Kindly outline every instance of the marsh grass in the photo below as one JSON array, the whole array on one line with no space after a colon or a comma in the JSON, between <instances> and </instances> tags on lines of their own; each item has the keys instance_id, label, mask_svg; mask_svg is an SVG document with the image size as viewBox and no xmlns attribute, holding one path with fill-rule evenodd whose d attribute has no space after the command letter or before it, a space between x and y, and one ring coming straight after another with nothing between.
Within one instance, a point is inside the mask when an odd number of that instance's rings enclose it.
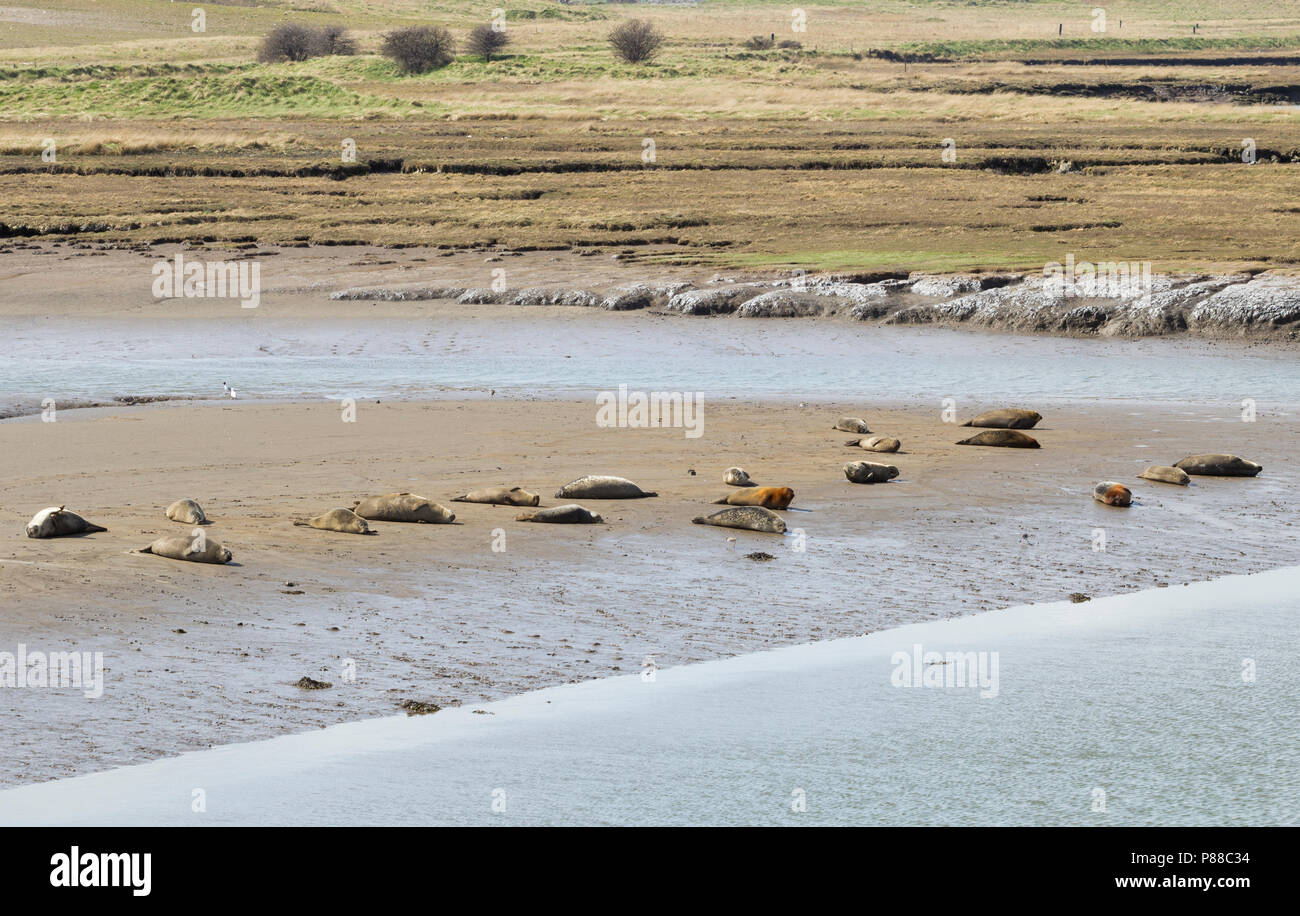
<instances>
[{"instance_id":1,"label":"marsh grass","mask_svg":"<svg viewBox=\"0 0 1300 916\"><path fill-rule=\"evenodd\" d=\"M1220 0L1137 0L1110 14L1113 32L1092 35L1086 8L1071 2L985 3L858 0L807 6L808 32L792 33L789 2L714 0L699 6L585 5L519 0L507 12L509 48L489 62L467 55L434 72L410 75L377 54L384 34L406 24L444 25L459 41L485 17L481 3L451 0L432 11L422 0L361 0L210 7L207 34L189 32L189 6L130 0L48 0L40 22L18 15L0 40L0 237L94 238L125 243L162 240L359 243L600 250L654 262L746 267L961 269L1029 268L1072 251L1155 262L1161 267L1285 266L1298 258L1297 167L1268 160L1297 158L1300 132L1291 106L1247 103L1253 90L1300 88L1300 67L1264 66L1253 55L1300 56L1300 4L1249 5ZM264 34L290 16L314 27L347 26L359 54L272 65L252 62ZM655 59L634 66L615 59L605 39L612 27L633 17L649 19L667 38ZM869 56L873 48L951 58L951 63L894 63ZM804 47L748 51L740 45L754 34L799 41ZM1237 159L1242 138L1255 140L1265 161L1247 167ZM338 151L345 136L357 143L358 163L344 168ZM46 137L58 142L58 163L43 163L38 154ZM640 160L644 139L656 141L656 163ZM946 137L956 144L956 162L939 158ZM1087 68L1050 60L1094 59ZM1149 56L1141 66L1112 58Z\"/></svg>"}]
</instances>

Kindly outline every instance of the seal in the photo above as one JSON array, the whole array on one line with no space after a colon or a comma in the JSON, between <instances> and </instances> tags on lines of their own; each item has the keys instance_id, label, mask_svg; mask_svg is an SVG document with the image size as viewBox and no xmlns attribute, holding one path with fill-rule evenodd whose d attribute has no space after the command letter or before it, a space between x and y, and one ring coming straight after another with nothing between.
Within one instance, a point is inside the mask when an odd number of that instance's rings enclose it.
<instances>
[{"instance_id":1,"label":"seal","mask_svg":"<svg viewBox=\"0 0 1300 916\"><path fill-rule=\"evenodd\" d=\"M473 490L461 496L455 497L450 501L513 506L538 506L540 502L540 496L529 492L520 487L510 487L500 486Z\"/></svg>"},{"instance_id":2,"label":"seal","mask_svg":"<svg viewBox=\"0 0 1300 916\"><path fill-rule=\"evenodd\" d=\"M402 492L373 497L357 502L352 510L364 519L382 521L439 524L449 524L455 521L455 514L445 507L424 497Z\"/></svg>"},{"instance_id":3,"label":"seal","mask_svg":"<svg viewBox=\"0 0 1300 916\"><path fill-rule=\"evenodd\" d=\"M370 529L365 519L358 515L350 509L344 508L335 508L321 515L305 521L295 521L293 525L343 533L373 535L378 533Z\"/></svg>"},{"instance_id":4,"label":"seal","mask_svg":"<svg viewBox=\"0 0 1300 916\"><path fill-rule=\"evenodd\" d=\"M1006 408L986 412L963 424L964 427L976 427L1006 429L1031 429L1042 419L1041 415L1036 411L1012 408Z\"/></svg>"},{"instance_id":5,"label":"seal","mask_svg":"<svg viewBox=\"0 0 1300 916\"><path fill-rule=\"evenodd\" d=\"M786 524L784 520L769 509L757 506L747 506L725 509L707 516L696 517L692 520L694 524L708 525L721 527L745 529L761 532L783 534L786 530Z\"/></svg>"},{"instance_id":6,"label":"seal","mask_svg":"<svg viewBox=\"0 0 1300 916\"><path fill-rule=\"evenodd\" d=\"M231 552L217 541L200 534L188 536L175 535L158 538L139 552L171 559L214 564L227 564L233 559Z\"/></svg>"},{"instance_id":7,"label":"seal","mask_svg":"<svg viewBox=\"0 0 1300 916\"><path fill-rule=\"evenodd\" d=\"M1262 466L1231 454L1211 454L1207 453L1188 456L1175 463L1175 467L1191 475L1206 476L1257 476L1262 470Z\"/></svg>"},{"instance_id":8,"label":"seal","mask_svg":"<svg viewBox=\"0 0 1300 916\"><path fill-rule=\"evenodd\" d=\"M1021 448L1040 448L1038 441L1024 433L1009 429L991 429L955 443L963 445Z\"/></svg>"},{"instance_id":9,"label":"seal","mask_svg":"<svg viewBox=\"0 0 1300 916\"><path fill-rule=\"evenodd\" d=\"M896 478L899 474L898 468L894 466L870 462L849 462L843 466L843 471L846 477L850 482L863 484L883 482Z\"/></svg>"},{"instance_id":10,"label":"seal","mask_svg":"<svg viewBox=\"0 0 1300 916\"><path fill-rule=\"evenodd\" d=\"M598 514L593 513L578 504L567 504L560 506L548 508L536 512L524 513L517 516L515 521L547 523L576 524L598 524L603 523L603 518Z\"/></svg>"},{"instance_id":11,"label":"seal","mask_svg":"<svg viewBox=\"0 0 1300 916\"><path fill-rule=\"evenodd\" d=\"M201 525L209 523L200 505L192 499L182 499L174 502L166 508L166 515L169 520L191 525Z\"/></svg>"},{"instance_id":12,"label":"seal","mask_svg":"<svg viewBox=\"0 0 1300 916\"><path fill-rule=\"evenodd\" d=\"M1184 486L1189 485L1190 477L1187 472L1177 467L1152 465L1146 468L1137 476L1143 479Z\"/></svg>"},{"instance_id":13,"label":"seal","mask_svg":"<svg viewBox=\"0 0 1300 916\"><path fill-rule=\"evenodd\" d=\"M728 485L742 487L747 487L756 486L756 483L751 479L746 471L738 467L727 468L725 473L723 482Z\"/></svg>"},{"instance_id":14,"label":"seal","mask_svg":"<svg viewBox=\"0 0 1300 916\"><path fill-rule=\"evenodd\" d=\"M574 480L557 490L555 494L556 498L630 499L638 498L657 497L658 493L642 490L630 480L613 476L589 475Z\"/></svg>"},{"instance_id":15,"label":"seal","mask_svg":"<svg viewBox=\"0 0 1300 916\"><path fill-rule=\"evenodd\" d=\"M760 506L768 509L779 510L784 510L790 505L795 495L793 490L787 487L753 487L735 491L724 497L713 501L714 504L722 504L734 506Z\"/></svg>"},{"instance_id":16,"label":"seal","mask_svg":"<svg viewBox=\"0 0 1300 916\"><path fill-rule=\"evenodd\" d=\"M875 452L888 453L898 452L901 447L901 441L895 438L880 436L845 441L845 446L852 446Z\"/></svg>"},{"instance_id":17,"label":"seal","mask_svg":"<svg viewBox=\"0 0 1300 916\"><path fill-rule=\"evenodd\" d=\"M29 538L42 539L107 531L107 529L89 522L74 513L66 511L63 506L45 508L35 515L26 527L26 533Z\"/></svg>"},{"instance_id":18,"label":"seal","mask_svg":"<svg viewBox=\"0 0 1300 916\"><path fill-rule=\"evenodd\" d=\"M1095 485L1093 492L1093 499L1108 506L1127 507L1131 504L1132 494L1129 488L1115 481L1103 481Z\"/></svg>"},{"instance_id":19,"label":"seal","mask_svg":"<svg viewBox=\"0 0 1300 916\"><path fill-rule=\"evenodd\" d=\"M870 431L865 421L858 418L850 418L846 417L839 419L832 429L853 433L864 434L869 434Z\"/></svg>"}]
</instances>

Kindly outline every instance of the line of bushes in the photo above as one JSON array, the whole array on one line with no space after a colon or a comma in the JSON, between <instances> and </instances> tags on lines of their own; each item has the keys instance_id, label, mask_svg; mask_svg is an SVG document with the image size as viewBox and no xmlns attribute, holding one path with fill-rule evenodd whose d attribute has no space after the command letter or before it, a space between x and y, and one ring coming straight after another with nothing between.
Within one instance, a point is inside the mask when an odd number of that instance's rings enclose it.
<instances>
[{"instance_id":1,"label":"line of bushes","mask_svg":"<svg viewBox=\"0 0 1300 916\"><path fill-rule=\"evenodd\" d=\"M297 62L320 56L356 53L357 47L344 28L337 26L315 28L299 24L285 24L275 28L265 37L257 58L263 62ZM456 43L450 32L442 26L409 26L387 33L382 40L381 53L396 63L403 72L417 74L447 66L455 59ZM608 40L615 55L629 63L649 61L658 51L665 37L650 21L632 19L622 23L609 33ZM494 23L476 26L465 39L465 50L487 61L500 54L510 41L505 31ZM782 48L792 44L783 41Z\"/></svg>"}]
</instances>

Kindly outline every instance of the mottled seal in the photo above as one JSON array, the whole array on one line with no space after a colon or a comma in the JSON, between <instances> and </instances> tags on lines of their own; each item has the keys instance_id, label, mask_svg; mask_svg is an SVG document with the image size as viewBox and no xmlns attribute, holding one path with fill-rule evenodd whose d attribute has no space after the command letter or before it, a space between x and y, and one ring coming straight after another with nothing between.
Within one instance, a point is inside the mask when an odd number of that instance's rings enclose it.
<instances>
[{"instance_id":1,"label":"mottled seal","mask_svg":"<svg viewBox=\"0 0 1300 916\"><path fill-rule=\"evenodd\" d=\"M598 514L593 513L578 504L566 504L516 516L516 521L547 523L576 524L596 524L603 523L603 518Z\"/></svg>"},{"instance_id":2,"label":"mottled seal","mask_svg":"<svg viewBox=\"0 0 1300 916\"><path fill-rule=\"evenodd\" d=\"M750 487L758 485L749 477L747 472L741 468L737 467L727 468L727 470L724 475L724 483L728 485L742 487Z\"/></svg>"},{"instance_id":3,"label":"mottled seal","mask_svg":"<svg viewBox=\"0 0 1300 916\"><path fill-rule=\"evenodd\" d=\"M863 484L883 482L896 478L899 474L898 468L894 466L870 462L849 462L843 466L843 471L847 479L852 482Z\"/></svg>"},{"instance_id":4,"label":"mottled seal","mask_svg":"<svg viewBox=\"0 0 1300 916\"><path fill-rule=\"evenodd\" d=\"M209 523L199 503L191 499L179 499L166 508L166 515L170 520L192 525L200 525Z\"/></svg>"},{"instance_id":5,"label":"mottled seal","mask_svg":"<svg viewBox=\"0 0 1300 916\"><path fill-rule=\"evenodd\" d=\"M451 501L488 504L518 506L538 506L540 502L540 496L529 492L520 487L510 487L500 486L473 490L462 496L454 497Z\"/></svg>"},{"instance_id":6,"label":"mottled seal","mask_svg":"<svg viewBox=\"0 0 1300 916\"><path fill-rule=\"evenodd\" d=\"M784 510L790 505L795 495L793 490L787 487L753 487L735 491L724 497L714 500L714 504L723 504L735 506L759 506L776 510Z\"/></svg>"},{"instance_id":7,"label":"mottled seal","mask_svg":"<svg viewBox=\"0 0 1300 916\"><path fill-rule=\"evenodd\" d=\"M1039 448L1040 444L1036 440L1024 433L1009 429L991 429L955 443L963 445L985 446L1019 448Z\"/></svg>"},{"instance_id":8,"label":"mottled seal","mask_svg":"<svg viewBox=\"0 0 1300 916\"><path fill-rule=\"evenodd\" d=\"M871 433L865 421L858 418L850 418L846 417L838 420L833 429L852 433L865 434Z\"/></svg>"},{"instance_id":9,"label":"mottled seal","mask_svg":"<svg viewBox=\"0 0 1300 916\"><path fill-rule=\"evenodd\" d=\"M597 475L589 475L577 479L561 487L555 494L556 498L630 499L636 498L657 497L657 493L643 490L629 480L620 477Z\"/></svg>"},{"instance_id":10,"label":"mottled seal","mask_svg":"<svg viewBox=\"0 0 1300 916\"><path fill-rule=\"evenodd\" d=\"M403 492L386 494L382 496L365 499L355 504L353 511L364 519L382 521L439 524L451 524L455 519L455 514L445 507L424 497Z\"/></svg>"},{"instance_id":11,"label":"mottled seal","mask_svg":"<svg viewBox=\"0 0 1300 916\"><path fill-rule=\"evenodd\" d=\"M217 541L203 536L187 536L173 535L159 538L139 552L143 554L150 554L171 559L214 564L225 564L232 561L232 553Z\"/></svg>"},{"instance_id":12,"label":"mottled seal","mask_svg":"<svg viewBox=\"0 0 1300 916\"><path fill-rule=\"evenodd\" d=\"M767 508L755 506L747 506L725 509L707 516L696 517L692 521L696 524L745 529L762 532L783 534L786 530L786 525L783 519Z\"/></svg>"},{"instance_id":13,"label":"mottled seal","mask_svg":"<svg viewBox=\"0 0 1300 916\"><path fill-rule=\"evenodd\" d=\"M344 508L335 508L321 515L305 521L294 521L295 526L309 527L322 530L353 534L372 535L378 533L370 529L365 519L350 509Z\"/></svg>"},{"instance_id":14,"label":"mottled seal","mask_svg":"<svg viewBox=\"0 0 1300 916\"><path fill-rule=\"evenodd\" d=\"M74 513L66 511L63 506L45 508L36 514L26 527L26 533L29 538L42 539L106 531L107 529L89 522Z\"/></svg>"},{"instance_id":15,"label":"mottled seal","mask_svg":"<svg viewBox=\"0 0 1300 916\"><path fill-rule=\"evenodd\" d=\"M885 453L897 452L901 447L901 441L895 438L880 436L876 436L868 438L856 439L846 441L845 445L857 447L871 451Z\"/></svg>"},{"instance_id":16,"label":"mottled seal","mask_svg":"<svg viewBox=\"0 0 1300 916\"><path fill-rule=\"evenodd\" d=\"M1108 506L1127 507L1131 504L1132 494L1129 488L1115 481L1102 481L1095 485L1093 492L1093 499Z\"/></svg>"},{"instance_id":17,"label":"mottled seal","mask_svg":"<svg viewBox=\"0 0 1300 916\"><path fill-rule=\"evenodd\" d=\"M1262 470L1262 466L1231 454L1198 454L1186 457L1175 463L1174 467L1182 470L1191 475L1208 476L1257 476Z\"/></svg>"},{"instance_id":18,"label":"mottled seal","mask_svg":"<svg viewBox=\"0 0 1300 916\"><path fill-rule=\"evenodd\" d=\"M1187 472L1178 467L1153 465L1146 468L1138 477L1144 479L1178 485L1187 486L1191 480Z\"/></svg>"},{"instance_id":19,"label":"mottled seal","mask_svg":"<svg viewBox=\"0 0 1300 916\"><path fill-rule=\"evenodd\" d=\"M1043 418L1036 411L1012 408L1007 408L984 412L961 426L1006 429L1031 429Z\"/></svg>"}]
</instances>

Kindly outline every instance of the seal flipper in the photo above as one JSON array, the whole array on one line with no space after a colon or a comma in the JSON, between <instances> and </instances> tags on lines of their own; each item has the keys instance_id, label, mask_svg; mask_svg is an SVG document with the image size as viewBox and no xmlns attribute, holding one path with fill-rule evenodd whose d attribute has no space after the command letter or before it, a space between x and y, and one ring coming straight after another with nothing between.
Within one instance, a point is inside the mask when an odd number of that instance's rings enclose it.
<instances>
[{"instance_id":1,"label":"seal flipper","mask_svg":"<svg viewBox=\"0 0 1300 916\"><path fill-rule=\"evenodd\" d=\"M87 522L84 534L85 533L108 532L107 528Z\"/></svg>"}]
</instances>

